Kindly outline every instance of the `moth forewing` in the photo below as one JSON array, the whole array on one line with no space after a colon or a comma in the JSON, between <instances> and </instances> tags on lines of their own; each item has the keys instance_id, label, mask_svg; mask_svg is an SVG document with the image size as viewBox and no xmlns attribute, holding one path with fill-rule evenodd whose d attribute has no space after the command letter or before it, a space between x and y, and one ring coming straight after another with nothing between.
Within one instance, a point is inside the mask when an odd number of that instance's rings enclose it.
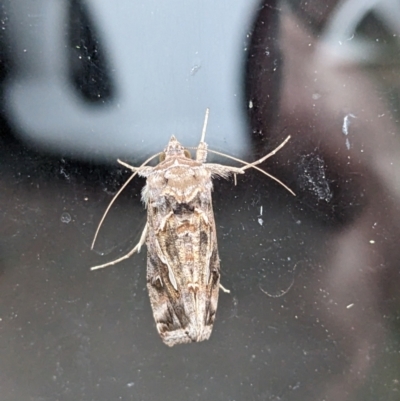
<instances>
[{"instance_id":1,"label":"moth forewing","mask_svg":"<svg viewBox=\"0 0 400 401\"><path fill-rule=\"evenodd\" d=\"M148 225L149 229L147 239L148 256L147 269L147 285L158 332L165 343L170 346L177 344L202 341L210 337L215 316L218 299L220 269L211 196L212 187L211 172L201 161L188 159L184 154L184 149L176 139L172 137L165 151L165 160L158 165L148 177L143 192L148 199ZM206 145L204 144L201 151L206 153Z\"/></svg>"},{"instance_id":2,"label":"moth forewing","mask_svg":"<svg viewBox=\"0 0 400 401\"><path fill-rule=\"evenodd\" d=\"M211 214L205 220L200 212L194 211L195 205L199 203L197 199L187 203L188 207L182 207L182 203L175 203L171 205L174 214L168 216L163 230L158 230L157 224L150 225L147 243L148 250L155 248L155 252L148 252L147 271L147 285L149 292L151 304L158 331L164 342L170 346L181 343L201 341L209 338L214 320L218 298L219 278L219 260L214 226L210 224ZM148 213L150 220L152 211Z\"/></svg>"},{"instance_id":3,"label":"moth forewing","mask_svg":"<svg viewBox=\"0 0 400 401\"><path fill-rule=\"evenodd\" d=\"M142 192L142 199L147 209L147 222L140 241L128 254L112 262L92 268L93 269L109 266L130 257L145 241L147 248L147 287L157 329L164 343L170 346L178 344L203 341L210 338L217 308L220 283L220 265L211 193L213 188L212 179L215 175L226 178L233 174L243 174L246 168L255 166L259 161L247 163L235 158L246 166L238 168L206 162L208 148L204 140L208 117L207 109L201 140L197 149L195 160L190 159L184 147L172 135L159 163L156 167L145 167L144 164L138 168L119 162L139 175L146 177L146 184Z\"/></svg>"}]
</instances>

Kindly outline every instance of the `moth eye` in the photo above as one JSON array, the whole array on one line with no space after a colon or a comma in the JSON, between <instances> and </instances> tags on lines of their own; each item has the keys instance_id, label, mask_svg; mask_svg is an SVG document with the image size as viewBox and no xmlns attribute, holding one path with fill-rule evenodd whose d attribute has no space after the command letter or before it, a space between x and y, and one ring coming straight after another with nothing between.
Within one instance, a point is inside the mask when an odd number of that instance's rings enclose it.
<instances>
[{"instance_id":1,"label":"moth eye","mask_svg":"<svg viewBox=\"0 0 400 401\"><path fill-rule=\"evenodd\" d=\"M187 158L191 159L191 157L192 159L191 154L188 149L184 149L184 154Z\"/></svg>"},{"instance_id":2,"label":"moth eye","mask_svg":"<svg viewBox=\"0 0 400 401\"><path fill-rule=\"evenodd\" d=\"M165 160L166 156L165 152L161 152L159 157L159 161L162 162Z\"/></svg>"}]
</instances>

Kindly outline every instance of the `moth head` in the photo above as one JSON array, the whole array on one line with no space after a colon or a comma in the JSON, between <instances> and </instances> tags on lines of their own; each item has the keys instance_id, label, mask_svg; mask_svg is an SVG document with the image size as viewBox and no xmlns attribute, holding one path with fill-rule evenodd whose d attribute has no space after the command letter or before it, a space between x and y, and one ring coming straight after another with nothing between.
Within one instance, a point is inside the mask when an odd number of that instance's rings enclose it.
<instances>
[{"instance_id":1,"label":"moth head","mask_svg":"<svg viewBox=\"0 0 400 401\"><path fill-rule=\"evenodd\" d=\"M179 141L174 137L176 136L171 136L170 140L167 146L164 150L160 155L160 163L170 157L174 157L178 156L185 157L190 159L191 155L189 151L181 145Z\"/></svg>"}]
</instances>

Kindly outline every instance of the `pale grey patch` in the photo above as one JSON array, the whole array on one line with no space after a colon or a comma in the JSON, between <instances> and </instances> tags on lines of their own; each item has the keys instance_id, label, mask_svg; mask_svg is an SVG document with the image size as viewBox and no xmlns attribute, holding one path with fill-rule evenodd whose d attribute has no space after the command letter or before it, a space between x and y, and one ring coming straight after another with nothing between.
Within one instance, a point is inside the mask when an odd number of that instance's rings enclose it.
<instances>
[{"instance_id":1,"label":"pale grey patch","mask_svg":"<svg viewBox=\"0 0 400 401\"><path fill-rule=\"evenodd\" d=\"M326 169L325 162L322 156L313 151L312 153L306 155L302 155L299 165L300 172L299 177L299 184L302 189L313 193L321 201L330 202L333 196L333 194L331 190L329 181L326 176Z\"/></svg>"}]
</instances>

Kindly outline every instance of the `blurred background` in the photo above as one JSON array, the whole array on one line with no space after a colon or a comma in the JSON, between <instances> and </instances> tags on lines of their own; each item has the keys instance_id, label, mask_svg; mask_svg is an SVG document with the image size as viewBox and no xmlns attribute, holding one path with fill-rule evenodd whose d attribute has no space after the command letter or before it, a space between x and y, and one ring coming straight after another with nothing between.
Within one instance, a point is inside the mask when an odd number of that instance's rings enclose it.
<instances>
[{"instance_id":1,"label":"blurred background","mask_svg":"<svg viewBox=\"0 0 400 401\"><path fill-rule=\"evenodd\" d=\"M399 269L400 199L400 5L396 0L268 1L244 0L213 2L206 0L189 2L61 0L0 0L0 187L0 400L210 400L400 400L400 273ZM134 180L116 202L100 232L94 251L89 250L95 229L107 205L130 174L115 162L117 157L136 165L163 149L172 133L187 147L198 144L206 106L211 109L206 139L212 149L251 161L275 148L290 133L291 139L281 151L261 166L295 190L297 197L256 171L248 171L237 182L215 180L214 200L223 283L232 293L221 293L213 334L208 342L166 348L157 334L146 289L146 251L104 271L90 272L90 267L122 256L138 241L147 217L139 196L145 180ZM233 163L212 157L213 162Z\"/></svg>"}]
</instances>

